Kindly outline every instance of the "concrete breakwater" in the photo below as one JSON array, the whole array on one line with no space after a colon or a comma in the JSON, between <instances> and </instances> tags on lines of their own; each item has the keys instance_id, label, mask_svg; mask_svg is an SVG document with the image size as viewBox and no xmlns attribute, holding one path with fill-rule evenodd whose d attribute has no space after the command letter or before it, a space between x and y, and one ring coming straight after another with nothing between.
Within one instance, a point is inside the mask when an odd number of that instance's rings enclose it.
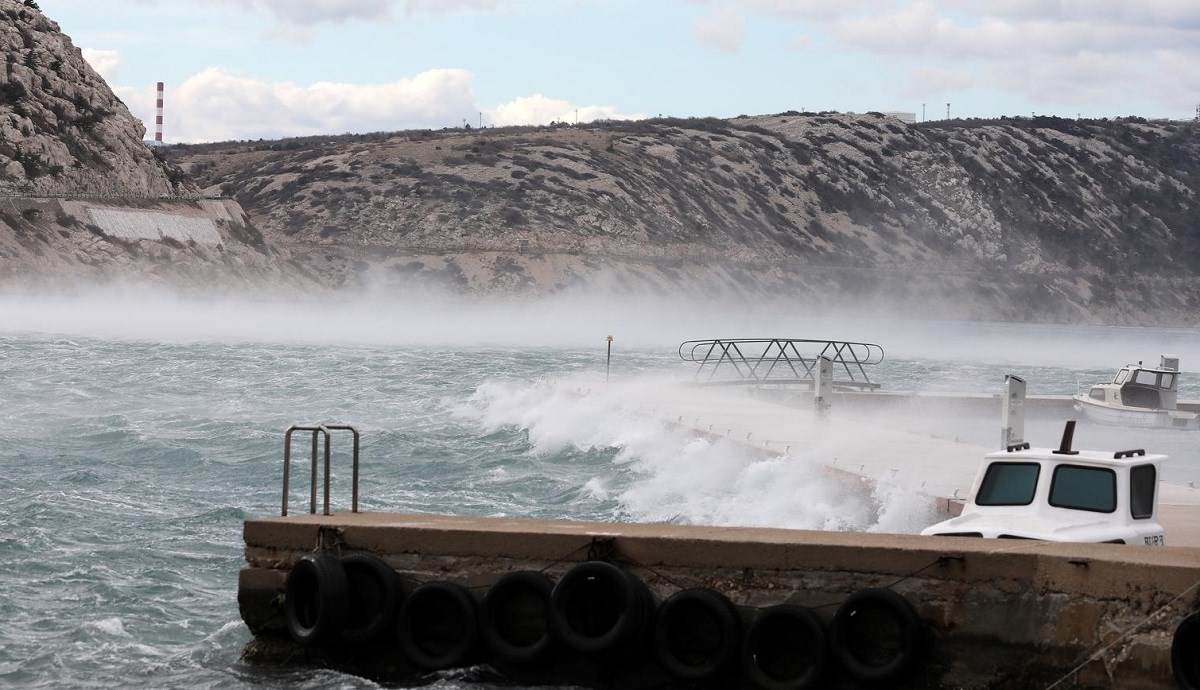
<instances>
[{"instance_id":1,"label":"concrete breakwater","mask_svg":"<svg viewBox=\"0 0 1200 690\"><path fill-rule=\"evenodd\" d=\"M404 655L392 625L370 644L348 647L331 636L325 644L298 644L289 633L286 596L290 571L308 555L372 554L401 577L401 600L424 583L447 581L463 585L477 603L507 572L534 571L557 583L589 557L616 565L645 584L660 607L681 589L710 588L733 602L741 630L752 631L769 608L785 602L807 608L830 634L828 661L815 687L859 687L858 675L840 662L854 640L838 639L837 618L849 598L865 590L888 590L909 602L921 628L909 671L893 687L1044 687L1062 679L1062 687L1172 688L1171 635L1200 600L1200 548L1156 548L765 529L546 521L368 513L339 513L248 520L244 528L246 566L240 574L238 598L242 616L255 636L245 652L251 662L318 664L389 681L418 679L426 671ZM563 645L534 665L493 661L484 643L462 658L489 666L510 680L583 684L594 687L663 687L677 682L657 657L658 639L616 657L579 654ZM719 685L756 687L747 668L747 640L739 640L740 660Z\"/></svg>"}]
</instances>

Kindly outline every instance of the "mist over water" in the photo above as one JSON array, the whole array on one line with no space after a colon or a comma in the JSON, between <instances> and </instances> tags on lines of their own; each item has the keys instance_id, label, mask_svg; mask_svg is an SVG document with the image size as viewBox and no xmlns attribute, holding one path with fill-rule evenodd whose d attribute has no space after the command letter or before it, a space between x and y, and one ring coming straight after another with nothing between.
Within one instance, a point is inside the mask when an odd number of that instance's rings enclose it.
<instances>
[{"instance_id":1,"label":"mist over water","mask_svg":"<svg viewBox=\"0 0 1200 690\"><path fill-rule=\"evenodd\" d=\"M363 429L363 509L505 516L912 532L929 518L907 486L882 486L873 497L850 492L816 472L800 452L789 458L758 458L738 444L694 437L612 395L572 396L549 383L558 378L602 380L605 335L615 336L613 378L622 381L688 378L694 371L674 354L680 340L715 336L836 338L880 343L888 356L870 375L887 389L997 393L1005 372L1027 377L1031 393L1071 394L1110 377L1118 365L1172 351L1189 373L1200 365L1200 338L1181 330L904 321L807 315L796 309L572 296L525 302L454 302L434 295L418 300L369 295L350 301L201 300L113 291L73 297L0 296L0 437L6 485L0 501L0 686L207 686L368 687L368 682L324 671L252 669L237 661L248 634L237 615L236 590L244 518L278 514L283 430L295 421L345 421ZM1142 447L1171 454L1166 478L1199 480L1196 442L1186 431L1119 431L1080 424L1079 445ZM927 433L994 446L999 420L915 416L894 422ZM349 505L348 459L335 443L334 510ZM1044 445L1056 442L1061 419L1030 419L1029 438ZM1200 398L1200 377L1185 373L1180 398ZM308 486L295 486L291 505L304 509ZM442 687L471 685L451 678Z\"/></svg>"}]
</instances>

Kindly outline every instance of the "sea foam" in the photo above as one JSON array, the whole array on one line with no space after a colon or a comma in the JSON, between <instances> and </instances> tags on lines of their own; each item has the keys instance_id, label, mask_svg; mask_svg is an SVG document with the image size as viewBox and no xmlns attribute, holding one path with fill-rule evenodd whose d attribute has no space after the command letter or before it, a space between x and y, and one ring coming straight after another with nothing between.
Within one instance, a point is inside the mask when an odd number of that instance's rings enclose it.
<instances>
[{"instance_id":1,"label":"sea foam","mask_svg":"<svg viewBox=\"0 0 1200 690\"><path fill-rule=\"evenodd\" d=\"M545 383L485 382L456 413L477 421L484 434L515 427L528 435L529 453L548 463L568 461L568 451L609 451L611 459L608 471L585 482L583 490L596 499L616 499L620 520L730 526L752 526L847 531L916 532L933 521L931 500L902 485L876 484L873 492L828 475L823 466L801 452L788 455L766 455L734 440L707 438L631 407L617 394L600 391L582 395Z\"/></svg>"}]
</instances>

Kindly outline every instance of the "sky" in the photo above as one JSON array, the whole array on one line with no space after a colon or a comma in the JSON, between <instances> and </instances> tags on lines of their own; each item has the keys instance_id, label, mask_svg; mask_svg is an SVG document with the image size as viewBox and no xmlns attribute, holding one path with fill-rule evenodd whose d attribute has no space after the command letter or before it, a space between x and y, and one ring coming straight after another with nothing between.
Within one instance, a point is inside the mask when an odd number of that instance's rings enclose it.
<instances>
[{"instance_id":1,"label":"sky","mask_svg":"<svg viewBox=\"0 0 1200 690\"><path fill-rule=\"evenodd\" d=\"M1200 101L1200 0L38 0L42 11L61 26L124 102L153 130L156 81L166 83L165 141L176 143L425 128L535 124L660 116L719 117L804 110L909 112L929 120L951 117L1020 116L1194 118Z\"/></svg>"}]
</instances>

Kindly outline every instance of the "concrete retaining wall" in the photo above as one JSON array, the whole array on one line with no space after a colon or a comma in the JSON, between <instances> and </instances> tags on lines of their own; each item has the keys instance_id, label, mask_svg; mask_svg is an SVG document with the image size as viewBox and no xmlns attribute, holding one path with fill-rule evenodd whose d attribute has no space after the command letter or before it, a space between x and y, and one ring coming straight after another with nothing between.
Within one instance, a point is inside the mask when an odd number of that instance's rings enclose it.
<instances>
[{"instance_id":1,"label":"concrete retaining wall","mask_svg":"<svg viewBox=\"0 0 1200 690\"><path fill-rule=\"evenodd\" d=\"M140 240L155 240L170 239L184 243L193 242L205 245L221 245L222 239L212 219L204 217L197 218L162 212L122 210L117 209L92 207L88 210L94 222L106 235L123 239Z\"/></svg>"}]
</instances>

